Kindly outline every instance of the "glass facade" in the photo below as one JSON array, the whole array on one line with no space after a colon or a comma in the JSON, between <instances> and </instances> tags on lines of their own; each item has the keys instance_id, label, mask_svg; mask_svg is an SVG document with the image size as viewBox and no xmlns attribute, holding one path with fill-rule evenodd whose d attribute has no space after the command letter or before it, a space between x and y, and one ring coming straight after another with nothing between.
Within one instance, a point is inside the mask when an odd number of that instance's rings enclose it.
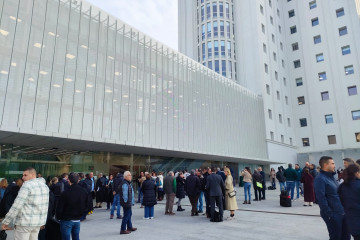
<instances>
[{"instance_id":1,"label":"glass facade","mask_svg":"<svg viewBox=\"0 0 360 240\"><path fill-rule=\"evenodd\" d=\"M1 171L19 171L25 165L17 164L30 160L34 162L43 161L54 166L52 171L40 168L42 172L59 173L68 169L74 171L89 171L89 166L94 166L94 170L109 173L112 165L135 165L137 156L143 156L137 148L150 149L142 161L148 161L152 149L160 149L169 153L194 155L183 159L201 159L206 162L209 156L219 156L237 161L242 159L267 161L263 104L262 98L170 48L154 40L117 19L83 1L53 0L31 0L23 1L1 0L0 20L0 130L1 158ZM49 151L57 146L55 138L64 141L87 141L115 146L133 146L132 162L128 161L129 156L114 148L110 151L85 153L76 151L77 146L72 144L60 149L63 153L56 155ZM47 147L42 147L41 141L24 144L1 136L9 131L16 135L27 134L44 137ZM214 61L216 72L224 71L230 62ZM24 155L13 150L17 146L24 148L36 148ZM219 43L214 41L214 56L219 56ZM223 2L219 2L219 14L223 14ZM226 53L225 44L221 44L221 54ZM207 46L203 44L201 49L206 56ZM96 165L98 161L106 167Z\"/></svg>"}]
</instances>

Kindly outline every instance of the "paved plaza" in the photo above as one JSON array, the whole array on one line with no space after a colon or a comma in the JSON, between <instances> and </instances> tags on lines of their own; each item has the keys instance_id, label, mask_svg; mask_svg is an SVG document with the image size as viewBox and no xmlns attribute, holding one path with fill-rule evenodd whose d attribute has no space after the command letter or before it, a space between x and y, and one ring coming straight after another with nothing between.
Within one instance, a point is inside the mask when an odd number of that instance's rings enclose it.
<instances>
[{"instance_id":1,"label":"paved plaza","mask_svg":"<svg viewBox=\"0 0 360 240\"><path fill-rule=\"evenodd\" d=\"M306 239L328 239L328 235L325 224L319 215L319 208L316 204L312 207L304 207L302 198L294 203L291 208L280 207L279 202L279 190L266 190L267 200L259 202L252 201L252 205L243 205L244 195L243 188L237 188L237 197L239 210L235 212L235 220L226 220L220 223L212 223L203 215L196 217L190 217L190 204L188 198L184 200L182 206L187 210L183 212L176 212L176 216L170 216L164 215L165 201L159 202L155 207L155 218L151 220L143 220L143 210L138 203L133 208L133 216L132 218L133 226L138 228L138 230L128 235L119 235L120 230L121 220L113 219L109 219L109 211L103 208L95 211L92 215L88 216L87 220L81 223L80 239L87 239L107 240L118 239L134 239L161 240L176 239L180 240L189 239L216 239L220 237L226 239L265 239L269 240L274 239L289 239L293 240L297 239L301 240ZM8 231L8 239L13 239L12 235L12 231ZM229 211L224 211L224 219L229 216Z\"/></svg>"}]
</instances>

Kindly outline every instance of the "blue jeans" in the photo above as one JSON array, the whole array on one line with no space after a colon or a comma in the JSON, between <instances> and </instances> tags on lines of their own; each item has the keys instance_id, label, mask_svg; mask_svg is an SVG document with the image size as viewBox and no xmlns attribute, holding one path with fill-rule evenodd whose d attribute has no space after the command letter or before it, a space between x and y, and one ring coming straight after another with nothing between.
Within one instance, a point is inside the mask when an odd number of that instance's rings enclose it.
<instances>
[{"instance_id":1,"label":"blue jeans","mask_svg":"<svg viewBox=\"0 0 360 240\"><path fill-rule=\"evenodd\" d=\"M114 213L115 207L117 208L117 217L120 217L121 215L120 211L121 209L120 200L120 196L119 194L115 194L113 202L111 209L111 211L110 215L112 215L113 217Z\"/></svg>"},{"instance_id":2,"label":"blue jeans","mask_svg":"<svg viewBox=\"0 0 360 240\"><path fill-rule=\"evenodd\" d=\"M203 197L204 193L205 192L201 191L199 197L198 204L197 205L198 211L201 211L202 213L203 209Z\"/></svg>"},{"instance_id":3,"label":"blue jeans","mask_svg":"<svg viewBox=\"0 0 360 240\"><path fill-rule=\"evenodd\" d=\"M280 191L287 189L286 188L286 182L279 182L280 187Z\"/></svg>"},{"instance_id":4,"label":"blue jeans","mask_svg":"<svg viewBox=\"0 0 360 240\"><path fill-rule=\"evenodd\" d=\"M62 240L71 240L69 239L75 240L79 240L80 226L80 222L66 221L61 220L60 224L60 228L61 236Z\"/></svg>"},{"instance_id":5,"label":"blue jeans","mask_svg":"<svg viewBox=\"0 0 360 240\"><path fill-rule=\"evenodd\" d=\"M329 234L330 240L350 240L351 238L349 233L347 227L346 221L344 215L339 215L341 214L334 213L330 220L327 217L323 216L322 217L327 226L327 227Z\"/></svg>"},{"instance_id":6,"label":"blue jeans","mask_svg":"<svg viewBox=\"0 0 360 240\"><path fill-rule=\"evenodd\" d=\"M300 196L300 188L301 184L300 181L295 181L295 185L297 193L297 198L301 197Z\"/></svg>"},{"instance_id":7,"label":"blue jeans","mask_svg":"<svg viewBox=\"0 0 360 240\"><path fill-rule=\"evenodd\" d=\"M245 201L247 201L247 197L250 197L248 198L250 202L251 200L251 183L249 182L244 182L244 189Z\"/></svg>"},{"instance_id":8,"label":"blue jeans","mask_svg":"<svg viewBox=\"0 0 360 240\"><path fill-rule=\"evenodd\" d=\"M294 196L295 185L295 181L287 181L286 183L287 187L287 191L291 192L291 200L293 200Z\"/></svg>"},{"instance_id":9,"label":"blue jeans","mask_svg":"<svg viewBox=\"0 0 360 240\"><path fill-rule=\"evenodd\" d=\"M273 188L275 189L276 187L275 178L273 178L271 183Z\"/></svg>"},{"instance_id":10,"label":"blue jeans","mask_svg":"<svg viewBox=\"0 0 360 240\"><path fill-rule=\"evenodd\" d=\"M154 206L145 206L144 209L144 217L147 218L153 218L154 216Z\"/></svg>"},{"instance_id":11,"label":"blue jeans","mask_svg":"<svg viewBox=\"0 0 360 240\"><path fill-rule=\"evenodd\" d=\"M131 207L129 208L127 208L123 207L123 210L124 214L121 226L121 231L125 231L127 228L130 229L132 228L131 215L132 217L132 211Z\"/></svg>"}]
</instances>

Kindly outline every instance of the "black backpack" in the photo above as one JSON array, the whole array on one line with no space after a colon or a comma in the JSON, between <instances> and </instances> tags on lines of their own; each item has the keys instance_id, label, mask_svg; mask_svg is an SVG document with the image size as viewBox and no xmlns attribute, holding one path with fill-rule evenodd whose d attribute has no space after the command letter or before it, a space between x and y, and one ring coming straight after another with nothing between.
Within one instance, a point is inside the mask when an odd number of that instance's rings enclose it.
<instances>
[{"instance_id":1,"label":"black backpack","mask_svg":"<svg viewBox=\"0 0 360 240\"><path fill-rule=\"evenodd\" d=\"M280 206L286 207L290 207L292 206L291 199L291 198L288 191L286 190L282 190L280 196Z\"/></svg>"}]
</instances>

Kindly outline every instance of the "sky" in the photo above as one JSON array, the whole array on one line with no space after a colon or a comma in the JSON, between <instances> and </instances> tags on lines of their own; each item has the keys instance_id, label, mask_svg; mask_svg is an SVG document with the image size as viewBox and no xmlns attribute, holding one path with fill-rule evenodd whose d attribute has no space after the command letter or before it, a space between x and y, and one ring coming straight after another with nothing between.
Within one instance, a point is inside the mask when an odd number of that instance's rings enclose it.
<instances>
[{"instance_id":1,"label":"sky","mask_svg":"<svg viewBox=\"0 0 360 240\"><path fill-rule=\"evenodd\" d=\"M102 9L108 13L118 18L124 22L132 26L153 38L176 50L178 49L178 19L177 17L178 13L177 0L85 0L89 3Z\"/></svg>"}]
</instances>

